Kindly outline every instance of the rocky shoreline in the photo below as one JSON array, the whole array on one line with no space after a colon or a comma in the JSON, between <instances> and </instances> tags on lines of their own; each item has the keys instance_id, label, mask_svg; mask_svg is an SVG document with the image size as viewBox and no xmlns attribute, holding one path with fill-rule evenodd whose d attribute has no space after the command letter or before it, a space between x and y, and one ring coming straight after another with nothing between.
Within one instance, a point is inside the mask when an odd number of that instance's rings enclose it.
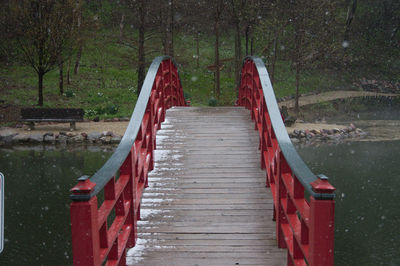
<instances>
[{"instance_id":1,"label":"rocky shoreline","mask_svg":"<svg viewBox=\"0 0 400 266\"><path fill-rule=\"evenodd\" d=\"M81 143L92 144L117 144L122 140L122 136L115 134L111 131L97 132L92 132L88 133L84 132L80 133L70 132L64 132L54 133L50 132L46 133L19 134L14 132L0 132L0 146L14 145L23 144L77 144Z\"/></svg>"},{"instance_id":2,"label":"rocky shoreline","mask_svg":"<svg viewBox=\"0 0 400 266\"><path fill-rule=\"evenodd\" d=\"M32 132L29 134L22 134L10 131L0 131L0 146L36 144L84 144L100 144L104 145L121 143L120 142L123 137L110 131L98 132L92 132L88 133L84 132L69 132L61 131L57 133L50 132L44 133L38 133ZM341 128L325 129L296 129L288 133L292 143L307 143L336 142L340 142L349 139L362 138L368 135L367 133L353 124L350 124L349 126Z\"/></svg>"},{"instance_id":3,"label":"rocky shoreline","mask_svg":"<svg viewBox=\"0 0 400 266\"><path fill-rule=\"evenodd\" d=\"M353 124L351 124L344 128L323 129L319 130L314 129L310 130L306 129L302 129L300 130L296 129L288 134L293 144L294 143L311 143L309 144L320 142L340 142L346 140L346 139L363 138L367 136L367 132L363 131L362 129L358 128Z\"/></svg>"}]
</instances>

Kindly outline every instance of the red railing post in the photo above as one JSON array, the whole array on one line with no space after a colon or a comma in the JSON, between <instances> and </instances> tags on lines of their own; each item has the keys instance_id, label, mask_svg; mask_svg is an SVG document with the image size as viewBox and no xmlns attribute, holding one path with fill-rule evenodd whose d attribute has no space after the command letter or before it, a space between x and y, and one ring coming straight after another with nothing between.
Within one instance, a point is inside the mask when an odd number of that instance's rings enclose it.
<instances>
[{"instance_id":1,"label":"red railing post","mask_svg":"<svg viewBox=\"0 0 400 266\"><path fill-rule=\"evenodd\" d=\"M283 154L280 151L277 156L279 156L279 166L276 166L278 171L276 176L273 170L271 172L274 177L273 177L276 181L275 186L276 192L276 198L273 200L276 200L276 207L274 217L276 220L276 236L279 249L280 248L286 248L285 236L282 230L282 224L287 224L288 222L286 217L285 212L281 203L283 199L287 198L287 192L283 182L282 176L285 171L287 171L287 167L285 163ZM274 206L275 208L275 203Z\"/></svg>"},{"instance_id":2,"label":"red railing post","mask_svg":"<svg viewBox=\"0 0 400 266\"><path fill-rule=\"evenodd\" d=\"M88 176L81 177L77 185L71 189L73 201L70 206L72 231L73 264L94 266L103 265L126 265L126 249L135 246L137 238L137 220L140 220L140 204L142 193L148 182L148 172L154 168L153 151L156 147L156 133L165 118L165 110L174 105L185 105L183 93L176 68L171 59L167 57L162 58L158 57L153 63L146 78L143 92L146 97L139 97L139 102L136 106L127 130L116 151L101 169L94 174L90 180ZM104 194L104 199L99 207L97 195L102 190ZM152 77L153 81L150 88L148 77ZM115 178L119 172L119 178Z\"/></svg>"},{"instance_id":3,"label":"red railing post","mask_svg":"<svg viewBox=\"0 0 400 266\"><path fill-rule=\"evenodd\" d=\"M129 236L127 243L127 247L130 248L135 246L137 237L136 219L135 208L136 197L135 170L133 163L134 162L133 147L132 147L130 152L126 160L120 169L120 175L129 175L128 189L125 191L126 195L125 194L125 199L131 201L131 204L127 218L126 224L132 224L132 230Z\"/></svg>"},{"instance_id":4,"label":"red railing post","mask_svg":"<svg viewBox=\"0 0 400 266\"><path fill-rule=\"evenodd\" d=\"M75 201L71 203L70 208L72 236L73 265L95 266L100 265L100 244L97 211L98 207L96 195L87 201ZM79 180L78 184L70 191L76 195L90 195L96 184L89 180L87 176L83 176Z\"/></svg>"},{"instance_id":5,"label":"red railing post","mask_svg":"<svg viewBox=\"0 0 400 266\"><path fill-rule=\"evenodd\" d=\"M310 210L309 245L309 266L334 266L334 199L316 199L310 195ZM325 176L320 175L317 180L311 183L313 191L317 193L332 193L336 190L328 181Z\"/></svg>"}]
</instances>

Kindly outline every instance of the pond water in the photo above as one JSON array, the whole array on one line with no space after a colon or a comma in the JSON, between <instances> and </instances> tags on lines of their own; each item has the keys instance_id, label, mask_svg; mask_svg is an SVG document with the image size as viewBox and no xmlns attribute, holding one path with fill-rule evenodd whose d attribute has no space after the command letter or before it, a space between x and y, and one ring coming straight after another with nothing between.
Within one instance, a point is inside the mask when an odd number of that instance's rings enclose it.
<instances>
[{"instance_id":1,"label":"pond water","mask_svg":"<svg viewBox=\"0 0 400 266\"><path fill-rule=\"evenodd\" d=\"M388 141L386 142L351 142L332 146L324 145L317 147L300 147L298 151L315 174L323 173L330 177L331 183L337 188L335 232L335 257L336 265L400 265L400 238L398 232L400 225L400 216L398 199L400 184L400 141ZM0 265L72 265L69 208L69 190L76 182L76 178L84 174L92 174L102 165L111 154L112 148L105 150L103 148L89 147L77 149L43 149L43 146L22 150L0 149L0 170L6 177L5 214L5 248L0 257Z\"/></svg>"},{"instance_id":2,"label":"pond water","mask_svg":"<svg viewBox=\"0 0 400 266\"><path fill-rule=\"evenodd\" d=\"M88 147L81 150L50 147L50 150L42 147L33 147L20 150L6 149L0 149L0 170L5 176L5 227L4 231L5 237L4 249L0 256L0 265L72 265L69 205L69 189L75 185L78 177L84 174L93 174L107 159L111 154L110 148L106 150L96 147Z\"/></svg>"},{"instance_id":3,"label":"pond water","mask_svg":"<svg viewBox=\"0 0 400 266\"><path fill-rule=\"evenodd\" d=\"M383 142L351 142L332 146L324 145L317 147L304 147L298 149L302 158L316 174L322 173L328 176L331 182L337 189L336 193L335 220L335 265L400 265L400 236L399 232L400 224L399 197L400 181L400 141L385 141Z\"/></svg>"}]
</instances>

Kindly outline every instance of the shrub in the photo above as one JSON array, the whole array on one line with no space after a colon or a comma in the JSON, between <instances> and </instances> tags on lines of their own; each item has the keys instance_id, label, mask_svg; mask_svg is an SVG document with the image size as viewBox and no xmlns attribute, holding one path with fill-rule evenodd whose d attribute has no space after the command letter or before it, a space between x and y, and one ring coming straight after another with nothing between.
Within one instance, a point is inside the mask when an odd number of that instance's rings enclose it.
<instances>
[{"instance_id":1,"label":"shrub","mask_svg":"<svg viewBox=\"0 0 400 266\"><path fill-rule=\"evenodd\" d=\"M66 97L70 98L76 95L75 94L73 91L74 90L69 89L67 89L64 94L65 94Z\"/></svg>"},{"instance_id":2,"label":"shrub","mask_svg":"<svg viewBox=\"0 0 400 266\"><path fill-rule=\"evenodd\" d=\"M213 97L211 97L208 102L208 105L211 106L217 106L217 99L216 99Z\"/></svg>"}]
</instances>

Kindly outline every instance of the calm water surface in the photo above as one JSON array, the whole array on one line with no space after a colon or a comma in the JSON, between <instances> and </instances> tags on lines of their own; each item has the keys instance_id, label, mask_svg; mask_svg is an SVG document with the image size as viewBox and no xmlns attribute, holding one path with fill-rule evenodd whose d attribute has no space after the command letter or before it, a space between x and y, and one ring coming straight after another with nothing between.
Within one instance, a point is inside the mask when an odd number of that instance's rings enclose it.
<instances>
[{"instance_id":1,"label":"calm water surface","mask_svg":"<svg viewBox=\"0 0 400 266\"><path fill-rule=\"evenodd\" d=\"M400 221L400 207L398 199L400 184L400 140L389 142L354 142L331 146L309 147L299 148L299 152L315 173L323 173L330 177L330 181L337 189L336 209L335 256L336 265L400 265L400 239L399 235ZM12 150L0 149L0 170L6 177L5 216L5 248L0 257L0 265L72 265L69 214L69 190L76 182L76 178L84 174L92 174L102 165L111 154L110 150L104 150L92 147L91 149L76 150L35 148L27 150Z\"/></svg>"},{"instance_id":2,"label":"calm water surface","mask_svg":"<svg viewBox=\"0 0 400 266\"><path fill-rule=\"evenodd\" d=\"M23 150L14 150L0 149L0 170L5 176L5 241L4 250L0 255L0 265L72 265L69 205L69 189L76 184L76 178L84 174L92 174L102 165L111 154L110 151L95 147L89 147L89 149L73 150L60 149L44 150L42 146Z\"/></svg>"},{"instance_id":3,"label":"calm water surface","mask_svg":"<svg viewBox=\"0 0 400 266\"><path fill-rule=\"evenodd\" d=\"M354 142L331 146L327 146L299 148L299 153L315 174L324 173L329 177L331 182L337 189L337 194L335 216L335 265L400 265L400 206L399 202L400 188L400 141L387 141L385 142Z\"/></svg>"}]
</instances>

